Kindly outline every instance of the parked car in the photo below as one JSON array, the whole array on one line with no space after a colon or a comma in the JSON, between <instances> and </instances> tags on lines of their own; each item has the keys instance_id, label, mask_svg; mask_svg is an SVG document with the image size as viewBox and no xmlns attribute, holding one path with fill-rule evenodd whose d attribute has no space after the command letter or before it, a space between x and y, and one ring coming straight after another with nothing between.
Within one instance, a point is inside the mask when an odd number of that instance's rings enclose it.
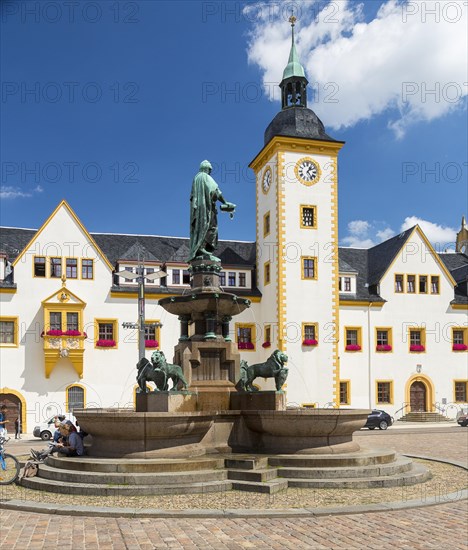
<instances>
[{"instance_id":1,"label":"parked car","mask_svg":"<svg viewBox=\"0 0 468 550\"><path fill-rule=\"evenodd\" d=\"M468 414L463 414L465 415L462 415L457 418L457 422L460 426L464 427L468 427Z\"/></svg>"},{"instance_id":2,"label":"parked car","mask_svg":"<svg viewBox=\"0 0 468 550\"><path fill-rule=\"evenodd\" d=\"M45 422L35 426L33 433L33 437L39 437L45 441L51 440L56 429L55 424L55 420L56 416L55 415L49 419ZM65 420L69 420L76 425L76 419L71 413L65 413Z\"/></svg>"},{"instance_id":3,"label":"parked car","mask_svg":"<svg viewBox=\"0 0 468 550\"><path fill-rule=\"evenodd\" d=\"M369 414L367 421L364 427L372 430L378 428L381 430L385 430L393 424L393 418L389 414L382 410L372 410L371 414Z\"/></svg>"}]
</instances>

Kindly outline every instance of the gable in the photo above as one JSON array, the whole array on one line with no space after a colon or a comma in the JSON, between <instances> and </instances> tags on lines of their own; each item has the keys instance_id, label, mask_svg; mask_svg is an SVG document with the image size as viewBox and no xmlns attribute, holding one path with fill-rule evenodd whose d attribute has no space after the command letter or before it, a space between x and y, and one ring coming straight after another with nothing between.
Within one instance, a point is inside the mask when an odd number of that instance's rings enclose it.
<instances>
[{"instance_id":1,"label":"gable","mask_svg":"<svg viewBox=\"0 0 468 550\"><path fill-rule=\"evenodd\" d=\"M380 281L382 284L389 276L393 279L394 273L410 274L433 275L443 275L453 288L456 284L454 279L444 263L436 252L419 226L415 226L411 233L405 240L404 244L400 249L388 267L385 273L381 276Z\"/></svg>"},{"instance_id":2,"label":"gable","mask_svg":"<svg viewBox=\"0 0 468 550\"><path fill-rule=\"evenodd\" d=\"M54 211L37 232L33 235L31 239L14 261L12 266L16 266L21 261L25 261L24 256L32 257L37 256L80 257L97 259L101 260L112 272L113 268L104 254L65 200L63 200Z\"/></svg>"}]
</instances>

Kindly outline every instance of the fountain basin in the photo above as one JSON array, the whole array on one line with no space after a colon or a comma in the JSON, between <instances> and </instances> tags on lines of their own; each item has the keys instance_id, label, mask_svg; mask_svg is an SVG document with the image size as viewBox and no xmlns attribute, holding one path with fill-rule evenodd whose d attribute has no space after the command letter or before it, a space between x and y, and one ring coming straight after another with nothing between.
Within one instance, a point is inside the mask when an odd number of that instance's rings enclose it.
<instances>
[{"instance_id":1,"label":"fountain basin","mask_svg":"<svg viewBox=\"0 0 468 550\"><path fill-rule=\"evenodd\" d=\"M250 306L250 301L230 293L218 292L199 292L175 297L165 298L159 301L159 304L167 311L172 314L179 316L183 315L202 314L206 312L215 312L220 316L234 316L241 313Z\"/></svg>"},{"instance_id":2,"label":"fountain basin","mask_svg":"<svg viewBox=\"0 0 468 550\"><path fill-rule=\"evenodd\" d=\"M88 409L74 411L82 430L92 435L92 444L89 454L98 457L121 458L189 457L216 452L247 452L285 454L333 454L359 451L359 445L352 440L353 432L363 427L369 414L369 410L327 409L272 411L223 411L167 413L163 412L136 412L126 409Z\"/></svg>"},{"instance_id":3,"label":"fountain basin","mask_svg":"<svg viewBox=\"0 0 468 550\"><path fill-rule=\"evenodd\" d=\"M258 435L256 446L256 452L288 454L292 453L305 454L323 454L359 451L359 445L352 440L353 433L365 425L369 411L360 409L296 409L284 411L243 411L242 415L247 428Z\"/></svg>"},{"instance_id":4,"label":"fountain basin","mask_svg":"<svg viewBox=\"0 0 468 550\"><path fill-rule=\"evenodd\" d=\"M189 455L193 456L204 454L206 450L200 443L209 431L213 424L213 414L198 412L180 414L168 413L139 413L126 409L87 409L76 412L76 417L82 430L92 435L92 443L91 452L92 456L116 458L127 457L156 457L162 455L170 457Z\"/></svg>"}]
</instances>

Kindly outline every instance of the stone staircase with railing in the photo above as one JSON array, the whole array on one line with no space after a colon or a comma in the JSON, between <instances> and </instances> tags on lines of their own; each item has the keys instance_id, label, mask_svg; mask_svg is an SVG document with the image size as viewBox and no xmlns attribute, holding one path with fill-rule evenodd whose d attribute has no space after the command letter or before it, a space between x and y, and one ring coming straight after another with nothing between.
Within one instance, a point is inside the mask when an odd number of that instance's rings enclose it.
<instances>
[{"instance_id":1,"label":"stone staircase with railing","mask_svg":"<svg viewBox=\"0 0 468 550\"><path fill-rule=\"evenodd\" d=\"M436 412L409 412L397 420L404 422L449 422L453 420L443 414Z\"/></svg>"}]
</instances>

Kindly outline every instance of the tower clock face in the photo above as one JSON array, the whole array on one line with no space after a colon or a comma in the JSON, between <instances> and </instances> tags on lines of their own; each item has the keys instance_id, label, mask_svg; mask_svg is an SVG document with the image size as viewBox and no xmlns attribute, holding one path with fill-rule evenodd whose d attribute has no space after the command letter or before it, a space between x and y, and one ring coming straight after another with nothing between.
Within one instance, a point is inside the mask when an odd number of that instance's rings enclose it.
<instances>
[{"instance_id":1,"label":"tower clock face","mask_svg":"<svg viewBox=\"0 0 468 550\"><path fill-rule=\"evenodd\" d=\"M320 178L320 168L316 162L312 159L307 157L298 161L295 167L295 173L298 180L303 184L309 186L315 184Z\"/></svg>"},{"instance_id":2,"label":"tower clock face","mask_svg":"<svg viewBox=\"0 0 468 550\"><path fill-rule=\"evenodd\" d=\"M272 174L270 168L269 169L268 167L263 176L262 183L262 189L264 193L268 192L270 188L272 179Z\"/></svg>"}]
</instances>

